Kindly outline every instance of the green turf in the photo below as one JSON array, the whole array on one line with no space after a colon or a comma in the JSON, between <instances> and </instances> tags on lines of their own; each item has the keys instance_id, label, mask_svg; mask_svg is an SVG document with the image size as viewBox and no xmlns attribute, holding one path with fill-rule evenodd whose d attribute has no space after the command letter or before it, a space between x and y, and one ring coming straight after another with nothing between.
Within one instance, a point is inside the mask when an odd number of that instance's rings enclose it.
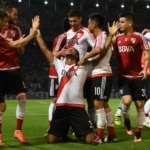
<instances>
[{"instance_id":1,"label":"green turf","mask_svg":"<svg viewBox=\"0 0 150 150\"><path fill-rule=\"evenodd\" d=\"M47 117L49 102L50 104L50 100L28 100L27 103L26 110L26 114L23 126L23 131L25 135L30 142L30 144L28 145L24 145L20 143L19 142L19 141L13 138L13 134L15 129L15 113L17 100L8 100L6 101L7 105L7 109L4 115L3 120L3 141L4 141L6 145L4 147L0 147L0 150L2 149L7 150L75 150L79 149L84 150L99 150L103 149L108 150L149 150L150 146L150 129L144 128L142 133L143 141L139 143L134 143L133 140L133 136L130 137L126 135L125 131L124 133L123 123L119 126L115 126L116 131L119 139L119 142L115 143L107 143L100 145L95 146L89 145L84 143L84 141L74 140L66 143L48 144L47 145L46 140L44 137L44 133L46 132L47 128L47 121L48 115ZM135 128L136 116L136 111L134 106L132 103L131 112L132 124L133 128ZM110 105L113 111L114 113L120 101L117 99L111 99L110 101Z\"/></svg>"}]
</instances>

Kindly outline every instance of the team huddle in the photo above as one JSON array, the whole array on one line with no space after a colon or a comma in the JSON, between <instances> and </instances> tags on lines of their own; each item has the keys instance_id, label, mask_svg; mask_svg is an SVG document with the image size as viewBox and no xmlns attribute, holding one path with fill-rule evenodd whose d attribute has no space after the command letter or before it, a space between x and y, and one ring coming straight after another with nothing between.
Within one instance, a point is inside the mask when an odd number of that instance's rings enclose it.
<instances>
[{"instance_id":1,"label":"team huddle","mask_svg":"<svg viewBox=\"0 0 150 150\"><path fill-rule=\"evenodd\" d=\"M128 135L134 135L133 142L141 142L142 138L141 134L143 125L150 127L150 105L149 80L149 68L150 63L149 44L150 37L145 37L150 30L146 29L141 33L134 31L134 25L135 23L134 14L130 12L124 12L119 15L119 21L113 22L111 26L108 22L108 33L102 29L105 21L103 15L99 13L90 13L88 21L88 29L82 25L82 14L79 10L73 9L70 10L67 17L63 19L62 23L63 33L57 36L54 40L52 50L49 50L40 32L40 16L35 16L32 20L32 26L29 33L26 37L23 37L19 28L15 24L18 18L18 12L16 8L9 4L4 9L0 9L0 27L1 31L0 36L0 146L4 146L5 144L2 139L2 118L6 108L5 97L6 94L11 93L15 94L18 101L18 104L16 110L16 129L13 136L18 139L21 143L29 143L22 131L22 126L25 114L26 94L26 88L21 73L20 67L18 62L17 53L23 54L25 50L24 47L31 39L36 38L39 47L49 63L49 76L50 82L49 95L53 98L49 106L49 127L45 136L48 143L54 143L66 139L68 136L68 131L71 130L77 138L84 137L86 143L95 145L107 142L117 142L118 140L117 133L115 132L114 121L116 125L120 125L121 118L122 114L124 118L124 124L125 130ZM121 102L115 115L115 121L113 118L113 114L109 102L112 86L113 78L113 74L110 62L112 55L119 59L118 70L118 90L121 97ZM135 131L132 128L130 120L130 112L129 112L132 101L135 102L137 113L136 119L137 119ZM104 137L104 131L107 126L108 135ZM85 108L85 98L87 101L87 111Z\"/></svg>"}]
</instances>

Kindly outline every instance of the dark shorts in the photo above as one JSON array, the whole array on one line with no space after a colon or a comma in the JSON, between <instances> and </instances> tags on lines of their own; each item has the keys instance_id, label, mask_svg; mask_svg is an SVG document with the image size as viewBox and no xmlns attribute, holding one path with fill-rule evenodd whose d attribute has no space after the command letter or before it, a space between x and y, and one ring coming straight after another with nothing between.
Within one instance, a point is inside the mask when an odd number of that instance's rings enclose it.
<instances>
[{"instance_id":1,"label":"dark shorts","mask_svg":"<svg viewBox=\"0 0 150 150\"><path fill-rule=\"evenodd\" d=\"M84 98L88 99L86 100L91 99L92 83L92 79L91 78L87 78L85 82L83 91L84 93Z\"/></svg>"},{"instance_id":2,"label":"dark shorts","mask_svg":"<svg viewBox=\"0 0 150 150\"><path fill-rule=\"evenodd\" d=\"M132 96L132 100L134 101L137 100L145 100L147 96L146 94L145 85L145 81L140 79L136 79L132 80L122 77L118 77L118 86L119 92L121 96L130 95Z\"/></svg>"},{"instance_id":3,"label":"dark shorts","mask_svg":"<svg viewBox=\"0 0 150 150\"><path fill-rule=\"evenodd\" d=\"M59 106L61 107L56 107L56 109L54 113L53 119L51 123L50 130L49 128L48 133L56 136L65 138L67 136L69 129L70 125L71 126L73 131L77 137L82 137L89 133L94 132L93 129L93 127L86 111L84 108L71 107Z\"/></svg>"},{"instance_id":4,"label":"dark shorts","mask_svg":"<svg viewBox=\"0 0 150 150\"><path fill-rule=\"evenodd\" d=\"M112 87L112 76L103 76L101 77L96 77L92 79L92 94L93 100L105 100L103 101L108 102L110 95Z\"/></svg>"},{"instance_id":5,"label":"dark shorts","mask_svg":"<svg viewBox=\"0 0 150 150\"><path fill-rule=\"evenodd\" d=\"M0 102L3 102L4 100L4 96L7 94L13 94L17 95L17 94L22 92L26 92L26 87L22 77L22 74L20 69L16 69L18 70L4 72L0 72Z\"/></svg>"},{"instance_id":6,"label":"dark shorts","mask_svg":"<svg viewBox=\"0 0 150 150\"><path fill-rule=\"evenodd\" d=\"M49 93L48 91L50 97L52 98L56 97L57 92L58 88L58 78L54 79L50 79L49 77L49 91L48 89Z\"/></svg>"}]
</instances>

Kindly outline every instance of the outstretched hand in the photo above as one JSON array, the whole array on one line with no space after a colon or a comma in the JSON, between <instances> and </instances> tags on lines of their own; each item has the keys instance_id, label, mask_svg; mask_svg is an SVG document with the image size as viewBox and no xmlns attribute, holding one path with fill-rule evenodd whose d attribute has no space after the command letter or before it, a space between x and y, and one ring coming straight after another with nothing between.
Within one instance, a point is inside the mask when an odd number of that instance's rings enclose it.
<instances>
[{"instance_id":1,"label":"outstretched hand","mask_svg":"<svg viewBox=\"0 0 150 150\"><path fill-rule=\"evenodd\" d=\"M142 34L144 34L148 32L150 32L150 29L145 28L142 32Z\"/></svg>"},{"instance_id":2,"label":"outstretched hand","mask_svg":"<svg viewBox=\"0 0 150 150\"><path fill-rule=\"evenodd\" d=\"M108 27L109 35L114 36L117 32L119 28L119 22L118 21L116 22L114 21L111 27L109 22L108 25Z\"/></svg>"},{"instance_id":3,"label":"outstretched hand","mask_svg":"<svg viewBox=\"0 0 150 150\"><path fill-rule=\"evenodd\" d=\"M32 20L32 29L36 30L39 29L40 23L40 17L39 16L35 16Z\"/></svg>"}]
</instances>

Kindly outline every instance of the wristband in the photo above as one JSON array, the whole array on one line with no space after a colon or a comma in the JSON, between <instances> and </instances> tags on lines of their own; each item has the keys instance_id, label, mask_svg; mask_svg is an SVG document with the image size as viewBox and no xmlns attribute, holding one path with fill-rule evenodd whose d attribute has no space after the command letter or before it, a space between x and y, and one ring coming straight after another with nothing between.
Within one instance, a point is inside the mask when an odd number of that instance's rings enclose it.
<instances>
[{"instance_id":1,"label":"wristband","mask_svg":"<svg viewBox=\"0 0 150 150\"><path fill-rule=\"evenodd\" d=\"M40 36L41 34L40 30L38 28L37 30L37 36Z\"/></svg>"}]
</instances>

